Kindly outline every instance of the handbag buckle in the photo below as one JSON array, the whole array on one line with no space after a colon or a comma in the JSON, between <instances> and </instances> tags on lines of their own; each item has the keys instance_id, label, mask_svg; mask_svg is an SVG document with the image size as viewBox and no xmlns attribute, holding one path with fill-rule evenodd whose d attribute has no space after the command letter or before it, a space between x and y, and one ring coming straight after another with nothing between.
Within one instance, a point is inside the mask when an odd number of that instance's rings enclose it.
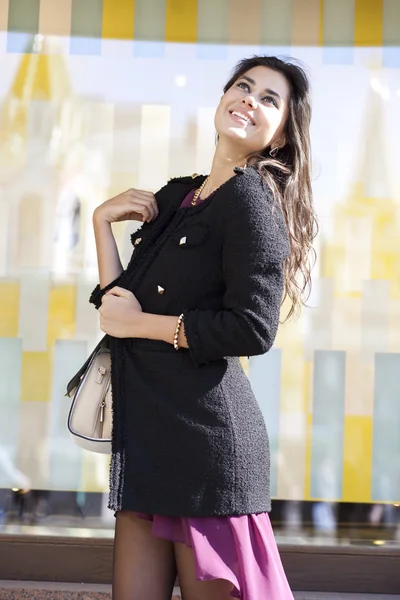
<instances>
[{"instance_id":1,"label":"handbag buckle","mask_svg":"<svg viewBox=\"0 0 400 600\"><path fill-rule=\"evenodd\" d=\"M100 366L97 371L96 383L101 384L105 375L107 371L106 367Z\"/></svg>"}]
</instances>

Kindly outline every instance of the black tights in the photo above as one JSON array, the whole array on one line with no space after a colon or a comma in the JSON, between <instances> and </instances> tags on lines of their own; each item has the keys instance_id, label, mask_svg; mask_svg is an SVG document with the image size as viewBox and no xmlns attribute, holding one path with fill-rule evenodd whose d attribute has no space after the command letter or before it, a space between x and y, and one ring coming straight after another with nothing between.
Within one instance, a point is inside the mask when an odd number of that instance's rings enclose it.
<instances>
[{"instance_id":1,"label":"black tights","mask_svg":"<svg viewBox=\"0 0 400 600\"><path fill-rule=\"evenodd\" d=\"M230 592L233 586L228 581L219 579L205 582L201 582L196 579L193 551L184 544L174 543L164 539L154 537L152 533L152 523L136 516L132 511L119 511L116 518L112 596L113 600L171 600L173 590L177 574L180 582L182 600L231 600Z\"/></svg>"}]
</instances>

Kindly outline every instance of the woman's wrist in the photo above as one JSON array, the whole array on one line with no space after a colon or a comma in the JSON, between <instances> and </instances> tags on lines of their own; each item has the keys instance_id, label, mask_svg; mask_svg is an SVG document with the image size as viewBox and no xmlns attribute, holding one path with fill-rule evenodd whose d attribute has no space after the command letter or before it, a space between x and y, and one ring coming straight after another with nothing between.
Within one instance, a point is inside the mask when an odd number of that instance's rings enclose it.
<instances>
[{"instance_id":1,"label":"woman's wrist","mask_svg":"<svg viewBox=\"0 0 400 600\"><path fill-rule=\"evenodd\" d=\"M173 345L174 341L174 336L177 328L178 316L170 316L147 313L141 313L136 325L133 337L162 341ZM184 321L183 321L179 331L178 346L181 347L188 348L184 330Z\"/></svg>"},{"instance_id":2,"label":"woman's wrist","mask_svg":"<svg viewBox=\"0 0 400 600\"><path fill-rule=\"evenodd\" d=\"M99 207L93 211L92 219L93 225L95 229L105 227L111 228L111 222L104 217L100 209L102 207Z\"/></svg>"}]
</instances>

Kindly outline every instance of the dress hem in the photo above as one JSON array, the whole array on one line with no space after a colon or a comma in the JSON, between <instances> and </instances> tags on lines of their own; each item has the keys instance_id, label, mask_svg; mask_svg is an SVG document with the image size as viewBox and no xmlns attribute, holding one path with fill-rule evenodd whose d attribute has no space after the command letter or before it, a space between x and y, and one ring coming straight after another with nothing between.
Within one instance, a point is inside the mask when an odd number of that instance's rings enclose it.
<instances>
[{"instance_id":1,"label":"dress hem","mask_svg":"<svg viewBox=\"0 0 400 600\"><path fill-rule=\"evenodd\" d=\"M209 581L219 579L225 580L232 584L231 597L240 600L258 600L263 597L272 600L294 600L281 561L269 517L267 513L234 517L185 518L167 517L136 512L136 516L152 523L152 532L155 537L165 539L175 543L181 543L192 549L194 555L196 579L200 581Z\"/></svg>"}]
</instances>

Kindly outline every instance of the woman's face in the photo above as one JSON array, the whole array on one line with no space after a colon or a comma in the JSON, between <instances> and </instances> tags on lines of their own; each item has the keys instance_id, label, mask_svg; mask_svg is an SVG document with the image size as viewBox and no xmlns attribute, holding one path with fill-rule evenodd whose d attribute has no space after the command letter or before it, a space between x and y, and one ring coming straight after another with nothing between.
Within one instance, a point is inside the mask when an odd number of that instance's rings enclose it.
<instances>
[{"instance_id":1,"label":"woman's face","mask_svg":"<svg viewBox=\"0 0 400 600\"><path fill-rule=\"evenodd\" d=\"M284 146L285 142L284 129L288 113L288 106L290 94L290 87L288 82L282 74L272 69L261 66L256 66L237 79L222 97L215 114L215 127L220 138L239 146L241 152L247 155L263 150L266 146Z\"/></svg>"}]
</instances>

